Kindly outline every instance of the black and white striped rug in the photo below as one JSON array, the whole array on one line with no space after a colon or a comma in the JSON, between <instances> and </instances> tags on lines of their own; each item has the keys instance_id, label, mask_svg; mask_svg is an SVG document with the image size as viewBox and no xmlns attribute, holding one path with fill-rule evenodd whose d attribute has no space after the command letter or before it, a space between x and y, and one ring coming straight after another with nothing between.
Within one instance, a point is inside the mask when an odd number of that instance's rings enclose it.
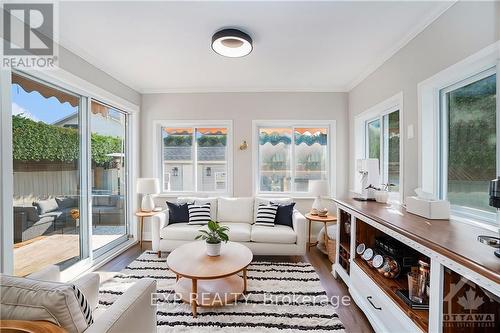
<instances>
[{"instance_id":1,"label":"black and white striped rug","mask_svg":"<svg viewBox=\"0 0 500 333\"><path fill-rule=\"evenodd\" d=\"M308 332L329 332L334 331L343 332L344 328L327 296L313 267L307 263L293 263L253 262L248 268L248 294L235 305L212 308L198 308L198 318L192 318L190 306L181 302L174 296L175 274L168 269L165 257L158 258L156 253L147 251L122 271L103 283L100 288L99 307L104 308L109 306L129 287L138 279L148 277L156 279L158 291L164 295L158 305L157 317L159 332Z\"/></svg>"}]
</instances>

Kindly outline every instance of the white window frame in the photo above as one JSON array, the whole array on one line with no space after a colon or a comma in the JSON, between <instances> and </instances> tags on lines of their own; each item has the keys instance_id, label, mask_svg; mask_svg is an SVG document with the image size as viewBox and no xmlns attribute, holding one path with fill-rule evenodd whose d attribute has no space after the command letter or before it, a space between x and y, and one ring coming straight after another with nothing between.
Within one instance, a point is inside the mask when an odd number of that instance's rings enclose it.
<instances>
[{"instance_id":1,"label":"white window frame","mask_svg":"<svg viewBox=\"0 0 500 333\"><path fill-rule=\"evenodd\" d=\"M437 194L439 198L445 200L447 199L447 193L448 181L447 177L448 163L448 120L446 94L450 92L495 74L499 75L496 68L491 68L487 70L476 74L452 85L440 90L440 95L439 134L439 145L438 190ZM452 212L457 216L481 221L492 224L496 222L496 213L487 212L477 209L455 205L451 205ZM496 174L500 175L500 155L498 151L500 143L500 138L498 134L500 130L497 125L497 144L496 167ZM498 119L500 115L498 109L496 117L498 124Z\"/></svg>"},{"instance_id":2,"label":"white window frame","mask_svg":"<svg viewBox=\"0 0 500 333\"><path fill-rule=\"evenodd\" d=\"M88 203L80 206L83 213L87 209L88 222L86 226L86 237L89 243L85 245L88 256L61 272L61 279L65 281L70 280L103 262L125 248L132 246L138 238L138 230L136 220L132 218L132 213L137 207L135 186L131 185L136 176L138 165L138 118L139 106L128 101L64 70L59 68L50 71L34 70L17 71L45 84L51 85L81 96L80 125L85 131L84 138L90 138L89 114L91 99L114 107L128 113L128 120L129 124L127 133L129 137L127 145L131 162L127 177L127 183L129 187L126 212L129 225L129 230L132 234L133 239L126 241L101 255L91 250L92 214L91 187L86 185L91 183L90 158L82 159L80 166L87 160L87 172L81 174L81 185L85 185L86 191L82 195L82 202ZM1 160L7 162L8 168L1 167L0 183L6 185L2 193L2 207L13 207L13 178L11 162L12 158L12 132L11 109L11 80L12 70L0 70L0 95L6 97L1 99L2 112L0 132L8 138L4 143L6 149L1 150ZM2 253L1 270L9 274L13 272L13 222L12 209L4 209L4 221L12 221L12 223L3 223L2 234L0 248ZM81 149L81 155L90 156L90 146L85 139Z\"/></svg>"},{"instance_id":3,"label":"white window frame","mask_svg":"<svg viewBox=\"0 0 500 333\"><path fill-rule=\"evenodd\" d=\"M326 170L330 188L329 187L330 197L336 197L336 157L337 159L336 150L337 139L336 132L336 120L253 120L252 124L253 138L252 160L253 162L253 191L254 195L259 195L271 197L288 196L299 198L311 198L310 192L298 192L293 190L288 192L282 192L260 191L259 144L259 128L265 127L288 128L292 128L291 169L292 180L290 181L294 190L294 184L293 182L295 174L294 155L295 157L294 132L295 128L301 128L305 127L316 128L328 128L327 145Z\"/></svg>"},{"instance_id":4,"label":"white window frame","mask_svg":"<svg viewBox=\"0 0 500 333\"><path fill-rule=\"evenodd\" d=\"M206 120L202 121L198 120L157 120L153 122L154 126L154 136L153 140L154 158L154 174L156 178L160 179L161 185L161 195L174 197L181 196L197 195L201 194L205 195L228 196L233 196L233 120ZM226 179L227 183L225 192L215 191L198 191L197 168L193 167L194 185L194 190L190 191L164 191L163 185L164 183L162 128L164 127L193 128L193 130L197 128L227 128L226 151L226 155L227 175ZM193 145L193 165L197 166L196 139Z\"/></svg>"},{"instance_id":5,"label":"white window frame","mask_svg":"<svg viewBox=\"0 0 500 333\"><path fill-rule=\"evenodd\" d=\"M388 175L388 167L386 167L385 162L388 158L388 136L386 135L388 130L386 122L385 123L386 116L388 116L394 112L399 112L399 118L401 115L398 104L387 109L382 112L375 118L365 121L365 157L363 158L369 159L369 136L368 125L374 121L378 120L380 125L380 141L379 164L380 180L380 184L389 184ZM390 192L390 199L393 201L400 201L400 191L396 192ZM400 153L401 151L401 144L402 138L400 133ZM402 182L401 175L399 181L401 186ZM402 126L400 122L400 131ZM400 165L400 173L401 171L401 163Z\"/></svg>"},{"instance_id":6,"label":"white window frame","mask_svg":"<svg viewBox=\"0 0 500 333\"><path fill-rule=\"evenodd\" d=\"M492 44L459 62L439 72L418 84L418 101L419 143L418 147L419 161L419 186L425 191L431 193L437 198L442 197L440 189L443 185L441 176L442 170L441 110L442 106L441 93L444 89L455 86L455 90L459 84L475 77L496 67L497 81L497 96L500 96L500 41ZM453 219L497 231L494 227L491 220L485 221L483 213L475 214L469 209L464 210L459 207L452 207L451 215ZM497 142L500 138L499 134L500 126L500 117L497 115ZM497 171L499 166L500 144L497 144ZM497 103L497 114L500 115L500 103ZM496 217L497 222L500 216L497 212Z\"/></svg>"},{"instance_id":7,"label":"white window frame","mask_svg":"<svg viewBox=\"0 0 500 333\"><path fill-rule=\"evenodd\" d=\"M390 196L390 200L397 203L402 203L404 194L404 152L403 147L404 137L404 118L403 93L401 92L368 109L355 117L354 122L354 148L355 152L354 157L352 175L352 185L356 180L356 160L368 158L369 151L368 142L368 124L373 121L378 119L380 122L380 129L381 133L380 138L380 157L379 161L380 179L380 184L387 182L386 171L384 165L385 156L388 154L387 149L385 149L384 134L385 130L384 117L396 111L399 111L399 132L400 136L399 149L399 192L391 192Z\"/></svg>"}]
</instances>

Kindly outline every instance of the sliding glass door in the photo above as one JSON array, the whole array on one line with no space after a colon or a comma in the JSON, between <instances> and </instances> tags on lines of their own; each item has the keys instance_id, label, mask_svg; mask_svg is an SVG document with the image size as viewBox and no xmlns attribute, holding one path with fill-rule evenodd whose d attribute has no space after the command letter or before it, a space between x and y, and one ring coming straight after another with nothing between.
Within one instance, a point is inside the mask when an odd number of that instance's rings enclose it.
<instances>
[{"instance_id":1,"label":"sliding glass door","mask_svg":"<svg viewBox=\"0 0 500 333\"><path fill-rule=\"evenodd\" d=\"M13 253L14 275L24 276L52 264L58 265L63 270L85 259L99 256L127 239L128 229L128 196L129 190L128 171L128 114L83 94L77 94L68 89L48 83L20 72L14 72L12 76L11 93L13 156L13 232L14 246Z\"/></svg>"},{"instance_id":2,"label":"sliding glass door","mask_svg":"<svg viewBox=\"0 0 500 333\"><path fill-rule=\"evenodd\" d=\"M113 245L126 239L127 231L127 195L128 191L127 184L127 166L128 162L127 147L127 137L128 123L127 114L117 109L96 101L92 101L90 117L91 143L91 151L92 161L91 165L92 193L92 248L95 253L99 254L113 247Z\"/></svg>"},{"instance_id":3,"label":"sliding glass door","mask_svg":"<svg viewBox=\"0 0 500 333\"><path fill-rule=\"evenodd\" d=\"M14 256L14 274L23 276L38 270L50 264L57 264L63 269L86 257L81 236L80 213L82 201L81 180L81 137L82 97L63 89L17 73L12 75L11 97L12 105L13 172Z\"/></svg>"}]
</instances>

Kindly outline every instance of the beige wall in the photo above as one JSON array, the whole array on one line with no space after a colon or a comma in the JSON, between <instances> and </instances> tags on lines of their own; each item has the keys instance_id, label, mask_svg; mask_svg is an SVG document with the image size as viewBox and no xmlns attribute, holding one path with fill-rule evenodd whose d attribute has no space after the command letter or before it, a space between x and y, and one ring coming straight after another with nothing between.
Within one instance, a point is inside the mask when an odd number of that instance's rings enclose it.
<instances>
[{"instance_id":1,"label":"beige wall","mask_svg":"<svg viewBox=\"0 0 500 333\"><path fill-rule=\"evenodd\" d=\"M252 196L252 120L268 119L301 120L337 120L337 165L336 186L337 194L342 195L346 189L346 174L345 161L347 157L347 130L345 125L347 121L347 93L184 93L179 94L147 94L142 96L141 119L141 160L142 176L147 177L153 176L153 154L158 153L153 150L153 120L233 120L234 196ZM250 146L246 151L241 151L237 148L244 139Z\"/></svg>"},{"instance_id":2,"label":"beige wall","mask_svg":"<svg viewBox=\"0 0 500 333\"><path fill-rule=\"evenodd\" d=\"M414 126L414 139L403 138L404 159L404 182L405 196L412 194L414 189L418 186L418 113L417 84L435 74L498 40L500 35L500 2L459 2L453 6L409 43L349 93L349 108L350 148L353 153L354 145L353 120L356 115L394 95L402 91L404 102L404 131L410 125ZM351 153L349 171L352 180L354 169L354 157Z\"/></svg>"},{"instance_id":3,"label":"beige wall","mask_svg":"<svg viewBox=\"0 0 500 333\"><path fill-rule=\"evenodd\" d=\"M143 177L152 177L154 172L152 163L153 155L158 152L153 151L153 120L233 120L234 196L253 196L252 179L252 120L302 120L336 120L337 124L336 141L337 139L336 187L337 195L342 196L346 193L347 185L347 176L346 163L348 156L347 147L348 143L347 122L347 93L184 93L179 94L147 94L142 96L141 113L141 168ZM313 200L296 200L298 209L305 213L310 207ZM247 141L249 148L245 151L240 151L238 147L243 140ZM158 205L165 205L166 197L160 197L156 199ZM329 208L333 209L334 204L330 203ZM150 228L146 225L146 232Z\"/></svg>"}]
</instances>

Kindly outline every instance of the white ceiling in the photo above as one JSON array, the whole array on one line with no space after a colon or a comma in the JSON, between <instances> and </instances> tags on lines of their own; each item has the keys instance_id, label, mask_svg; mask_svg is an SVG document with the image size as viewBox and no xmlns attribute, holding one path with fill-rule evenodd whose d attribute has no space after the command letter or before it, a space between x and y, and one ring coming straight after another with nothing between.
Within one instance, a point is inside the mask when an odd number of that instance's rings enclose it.
<instances>
[{"instance_id":1,"label":"white ceiling","mask_svg":"<svg viewBox=\"0 0 500 333\"><path fill-rule=\"evenodd\" d=\"M348 91L410 40L452 4L448 2L287 2L280 1L266 2L113 2L60 2L59 42L67 48L134 89L142 93L161 92L264 91ZM212 51L210 45L212 33L223 27L237 27L249 33L254 41L254 50L248 57L235 59L221 57Z\"/></svg>"}]
</instances>

